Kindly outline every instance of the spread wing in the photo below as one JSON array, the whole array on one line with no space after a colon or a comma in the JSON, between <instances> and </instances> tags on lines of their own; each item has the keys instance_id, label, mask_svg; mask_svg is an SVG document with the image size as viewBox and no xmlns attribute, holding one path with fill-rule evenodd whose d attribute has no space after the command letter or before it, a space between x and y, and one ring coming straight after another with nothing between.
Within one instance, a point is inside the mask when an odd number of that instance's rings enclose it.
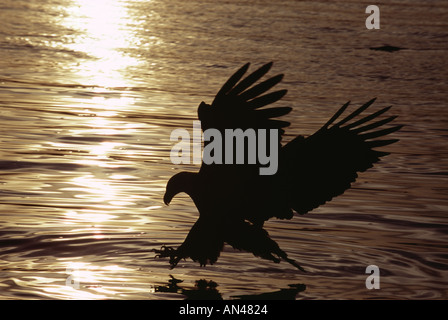
<instances>
[{"instance_id":1,"label":"spread wing","mask_svg":"<svg viewBox=\"0 0 448 320\"><path fill-rule=\"evenodd\" d=\"M269 129L278 129L278 146L280 150L280 141L286 127L291 123L276 119L287 114L293 109L289 107L266 107L282 98L288 90L279 90L266 93L283 79L283 74L279 74L263 81L259 81L270 69L274 63L270 62L244 77L249 68L249 63L245 64L228 79L216 95L211 105L202 102L198 108L198 115L204 134L204 155L207 145L212 142L206 139L205 130L210 129L218 130L224 140L226 136L226 129L241 129L244 133L248 129L253 129L256 137L258 137L258 129L267 129L266 141L270 141ZM258 174L258 169L261 165L257 162L249 164L248 163L235 165L227 164L223 166L203 161L200 172L221 181L223 186L227 183L234 183L243 188L243 180L250 184ZM248 144L254 146L257 142L245 140L244 157L248 158ZM225 154L228 150L222 146L222 159L227 159ZM236 163L236 147L234 143L233 163Z\"/></svg>"},{"instance_id":2,"label":"spread wing","mask_svg":"<svg viewBox=\"0 0 448 320\"><path fill-rule=\"evenodd\" d=\"M291 208L300 214L304 214L345 192L358 177L358 173L366 170L388 153L375 150L373 149L395 143L397 139L381 139L387 135L400 129L403 126L382 127L397 117L393 116L379 120L378 117L388 111L390 107L385 108L354 121L353 120L375 102L375 98L368 102L341 120L336 122L348 106L349 102L344 105L319 131L307 138L299 136L284 146L281 151L281 161L280 165L281 179L287 193Z\"/></svg>"},{"instance_id":3,"label":"spread wing","mask_svg":"<svg viewBox=\"0 0 448 320\"><path fill-rule=\"evenodd\" d=\"M280 129L289 126L289 122L277 120L276 118L285 115L291 111L290 107L261 108L275 102L280 99L286 94L287 90L280 90L265 94L269 90L282 80L283 74L277 75L255 85L270 69L273 63L271 62L264 65L243 79L242 79L248 69L250 64L248 63L243 66L229 78L216 95L211 105L202 102L198 109L198 115L203 130L211 128L220 130L241 128L243 130L248 128L257 129L263 128L268 129Z\"/></svg>"}]
</instances>

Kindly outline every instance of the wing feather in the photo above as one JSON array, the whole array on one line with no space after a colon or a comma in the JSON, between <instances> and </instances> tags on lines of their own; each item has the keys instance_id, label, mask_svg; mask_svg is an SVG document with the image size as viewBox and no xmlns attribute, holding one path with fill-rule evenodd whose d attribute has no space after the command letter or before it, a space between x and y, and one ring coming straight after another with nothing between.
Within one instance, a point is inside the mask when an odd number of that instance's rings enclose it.
<instances>
[{"instance_id":1,"label":"wing feather","mask_svg":"<svg viewBox=\"0 0 448 320\"><path fill-rule=\"evenodd\" d=\"M239 94L251 86L259 80L269 71L273 64L272 62L269 62L258 69L252 73L244 79L237 84L229 93L234 95L238 95Z\"/></svg>"},{"instance_id":2,"label":"wing feather","mask_svg":"<svg viewBox=\"0 0 448 320\"><path fill-rule=\"evenodd\" d=\"M385 113L390 107L382 109L355 122L349 122L371 106L376 99L372 99L354 111L338 122L336 122L346 109L349 103L344 104L324 126L314 134L307 138L299 136L283 147L281 157L282 161L280 165L281 174L279 178L284 186L284 192L288 194L288 198L292 209L301 214L307 213L346 191L357 178L359 173L369 169L384 156L389 153L372 149L388 145L399 141L395 139L380 139L399 130L403 126L394 126L387 128L381 128L396 118L395 116L380 120L376 118ZM371 130L379 128L379 130L368 132ZM356 127L365 123L363 127Z\"/></svg>"},{"instance_id":3,"label":"wing feather","mask_svg":"<svg viewBox=\"0 0 448 320\"><path fill-rule=\"evenodd\" d=\"M264 81L243 92L240 94L241 99L247 101L256 97L264 93L273 87L277 84L282 80L284 76L283 74L278 74L280 75L275 76Z\"/></svg>"},{"instance_id":4,"label":"wing feather","mask_svg":"<svg viewBox=\"0 0 448 320\"><path fill-rule=\"evenodd\" d=\"M372 105L376 98L372 99L357 109L342 120L335 125L337 126L341 126L345 123L352 119L363 112L364 111L371 105Z\"/></svg>"},{"instance_id":5,"label":"wing feather","mask_svg":"<svg viewBox=\"0 0 448 320\"><path fill-rule=\"evenodd\" d=\"M273 103L281 99L287 92L287 90L279 90L256 98L249 101L248 104L248 108L251 109L257 109Z\"/></svg>"},{"instance_id":6,"label":"wing feather","mask_svg":"<svg viewBox=\"0 0 448 320\"><path fill-rule=\"evenodd\" d=\"M387 118L370 124L362 127L357 128L351 131L355 132L353 133L358 133L368 131L376 128L386 124L392 121L398 117L396 116L392 116Z\"/></svg>"},{"instance_id":7,"label":"wing feather","mask_svg":"<svg viewBox=\"0 0 448 320\"><path fill-rule=\"evenodd\" d=\"M243 129L278 129L289 126L289 122L276 120L274 119L288 114L292 108L284 107L271 107L263 108L279 100L286 94L287 90L281 90L265 93L281 81L283 77L282 73L266 80L259 82L263 76L265 76L274 63L269 62L248 75L244 77L249 67L249 62L237 70L225 83L215 97L211 105L202 102L198 109L198 114L203 130L214 128L219 130L240 128ZM283 134L283 129L279 134Z\"/></svg>"},{"instance_id":8,"label":"wing feather","mask_svg":"<svg viewBox=\"0 0 448 320\"><path fill-rule=\"evenodd\" d=\"M384 108L376 112L357 121L346 126L347 129L350 129L358 126L374 119L386 112L392 107L390 106L385 108Z\"/></svg>"},{"instance_id":9,"label":"wing feather","mask_svg":"<svg viewBox=\"0 0 448 320\"><path fill-rule=\"evenodd\" d=\"M244 65L233 74L224 84L221 88L216 95L214 100L212 104L216 105L217 100L218 101L229 92L240 79L241 79L248 69L251 63L247 63Z\"/></svg>"}]
</instances>

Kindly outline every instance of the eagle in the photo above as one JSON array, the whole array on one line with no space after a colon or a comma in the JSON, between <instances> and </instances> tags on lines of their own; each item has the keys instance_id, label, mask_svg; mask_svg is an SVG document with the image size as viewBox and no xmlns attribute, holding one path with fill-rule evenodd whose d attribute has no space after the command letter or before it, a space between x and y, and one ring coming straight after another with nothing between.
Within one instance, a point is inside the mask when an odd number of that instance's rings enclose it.
<instances>
[{"instance_id":1,"label":"eagle","mask_svg":"<svg viewBox=\"0 0 448 320\"><path fill-rule=\"evenodd\" d=\"M396 116L382 117L391 107L386 107L367 115L362 113L374 103L375 98L343 116L351 101L346 103L315 133L307 137L300 135L285 144L281 139L290 123L277 118L287 115L293 108L270 106L284 96L288 90L269 91L282 81L283 73L261 81L272 67L271 61L244 77L251 63L244 64L224 84L210 105L202 101L198 108L198 116L203 131L214 129L223 134L229 129L264 129L277 134L276 148L270 148L271 153L277 150L278 168L274 174L260 174L261 163L212 163L203 161L198 172L180 172L171 177L167 184L163 200L167 206L177 194L184 192L192 199L199 213L199 217L180 246L176 248L165 246L153 250L158 258L169 258L170 267L174 268L180 260L189 258L203 266L216 263L225 244L276 263L286 261L301 271L305 271L296 261L290 258L270 236L263 224L271 218L288 219L308 213L345 192L357 178L359 173L364 172L389 153L374 149L395 143L398 139L383 138L403 127L399 125L388 125ZM204 140L204 150L206 145L213 142ZM260 145L260 139L257 148L267 148Z\"/></svg>"}]
</instances>

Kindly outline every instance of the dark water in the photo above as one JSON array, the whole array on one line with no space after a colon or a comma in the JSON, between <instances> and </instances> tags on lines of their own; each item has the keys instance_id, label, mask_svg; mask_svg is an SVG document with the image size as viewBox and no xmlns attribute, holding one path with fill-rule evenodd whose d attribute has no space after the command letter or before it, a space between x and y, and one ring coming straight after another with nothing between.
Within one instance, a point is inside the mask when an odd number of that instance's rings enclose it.
<instances>
[{"instance_id":1,"label":"dark water","mask_svg":"<svg viewBox=\"0 0 448 320\"><path fill-rule=\"evenodd\" d=\"M365 6L359 1L328 2L274 1L177 1L0 0L0 8L0 262L0 299L103 299L184 299L183 295L156 289L167 284L171 275L183 280L182 287L191 288L198 279L214 280L223 298L274 292L294 284L306 284L306 290L297 293L297 298L322 299L446 299L448 295L448 219L448 115L447 108L448 4L444 1L391 1L381 6L381 30L365 29ZM180 170L197 170L197 165L174 166L170 161L170 132L177 127L191 130L199 101L210 102L222 82L238 67L250 60L255 66L273 60L275 73L286 73L282 87L290 91L279 104L295 108L287 120L292 121L286 140L298 134L312 134L348 99L357 105L377 96L376 108L391 105L405 128L394 135L402 141L388 148L393 154L361 177L346 194L306 216L289 221L269 221L266 226L271 235L289 255L309 271L305 275L286 263L273 264L227 247L216 265L205 268L188 261L169 271L168 261L155 259L151 249L180 244L197 217L196 208L186 196L179 197L167 208L162 201L166 180ZM380 290L366 290L366 266L373 264L380 268ZM391 53L368 49L388 44L406 49ZM66 282L75 278L81 287L74 288Z\"/></svg>"}]
</instances>

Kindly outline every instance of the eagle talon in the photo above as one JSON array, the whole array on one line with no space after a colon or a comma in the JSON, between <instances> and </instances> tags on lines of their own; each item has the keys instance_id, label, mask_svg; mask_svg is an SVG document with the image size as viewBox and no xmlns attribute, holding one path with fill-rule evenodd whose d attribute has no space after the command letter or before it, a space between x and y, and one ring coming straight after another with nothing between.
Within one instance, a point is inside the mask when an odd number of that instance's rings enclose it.
<instances>
[{"instance_id":1,"label":"eagle talon","mask_svg":"<svg viewBox=\"0 0 448 320\"><path fill-rule=\"evenodd\" d=\"M161 249L152 249L152 251L156 253L156 258L164 258L169 257L170 259L169 264L170 262L170 269L173 269L178 263L182 258L183 257L178 255L178 249L173 248L168 246L162 245Z\"/></svg>"}]
</instances>

